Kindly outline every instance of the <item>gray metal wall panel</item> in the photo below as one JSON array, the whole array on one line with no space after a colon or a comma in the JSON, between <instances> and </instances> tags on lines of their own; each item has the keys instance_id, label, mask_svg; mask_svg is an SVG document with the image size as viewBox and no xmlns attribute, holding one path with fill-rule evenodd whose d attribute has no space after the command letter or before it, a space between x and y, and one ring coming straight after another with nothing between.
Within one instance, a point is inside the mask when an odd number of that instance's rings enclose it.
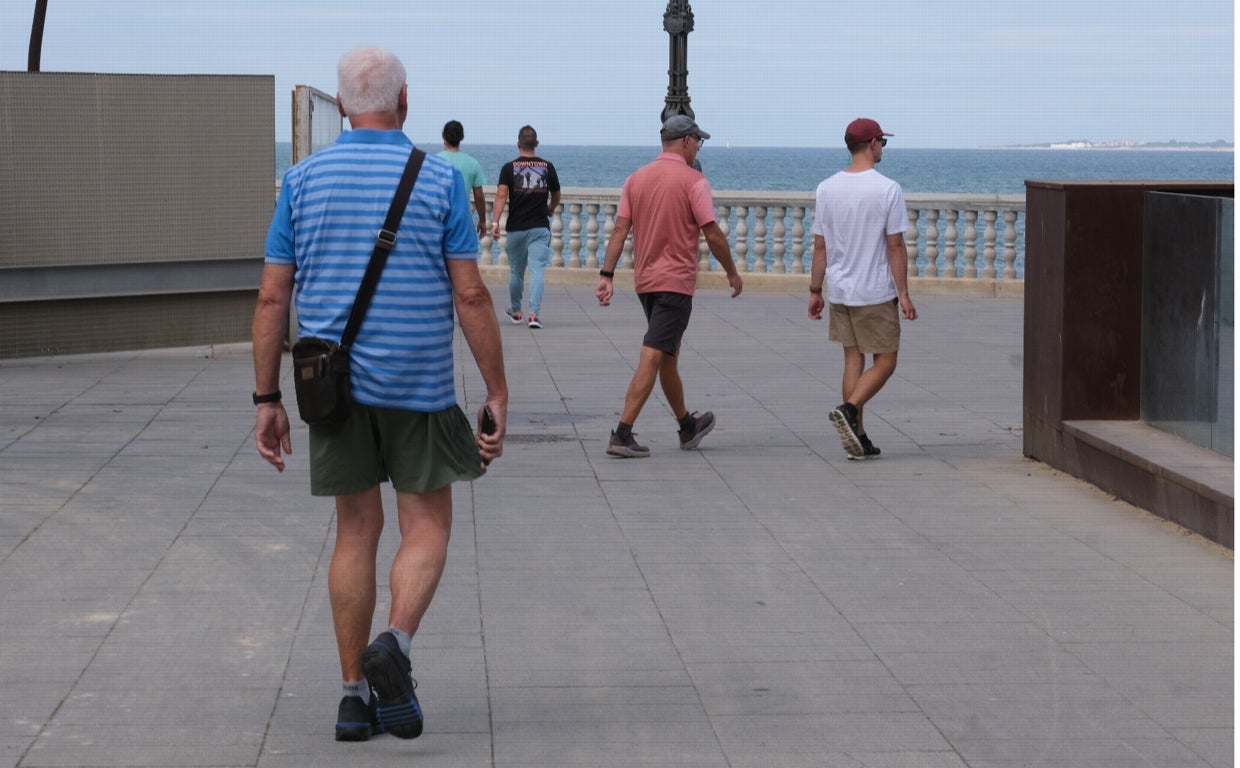
<instances>
[{"instance_id":1,"label":"gray metal wall panel","mask_svg":"<svg viewBox=\"0 0 1240 768\"><path fill-rule=\"evenodd\" d=\"M274 173L274 99L272 78L265 76L178 76L33 73L0 73L0 98L9 114L0 128L0 209L4 218L0 234L0 267L260 257L271 210Z\"/></svg>"},{"instance_id":2,"label":"gray metal wall panel","mask_svg":"<svg viewBox=\"0 0 1240 768\"><path fill-rule=\"evenodd\" d=\"M68 323L64 297L80 291L82 279L71 268L173 262L199 269L194 263L260 259L273 205L274 157L274 80L271 76L223 75L142 75L0 72L0 283L5 282L5 270L40 270L40 281L50 281L45 299L58 305L52 313L65 327L47 325L36 300L5 301L0 290L0 330L32 333L30 338L12 341L0 354L40 354L31 349L97 350L126 348L122 339L136 339L140 347L156 336L174 345L200 343L204 331L186 327L193 337L167 336L167 328L148 331L145 326L169 325L168 311L159 304L89 301L80 305L96 315ZM119 312L105 323L97 315L101 306ZM231 326L217 341L239 340ZM70 340L48 336L57 329L74 334ZM132 325L131 332L117 332L116 323Z\"/></svg>"},{"instance_id":3,"label":"gray metal wall panel","mask_svg":"<svg viewBox=\"0 0 1240 768\"><path fill-rule=\"evenodd\" d=\"M256 291L227 293L174 295L33 302L0 303L0 325L5 331L0 337L0 358L7 358L232 343L248 340L257 295Z\"/></svg>"}]
</instances>

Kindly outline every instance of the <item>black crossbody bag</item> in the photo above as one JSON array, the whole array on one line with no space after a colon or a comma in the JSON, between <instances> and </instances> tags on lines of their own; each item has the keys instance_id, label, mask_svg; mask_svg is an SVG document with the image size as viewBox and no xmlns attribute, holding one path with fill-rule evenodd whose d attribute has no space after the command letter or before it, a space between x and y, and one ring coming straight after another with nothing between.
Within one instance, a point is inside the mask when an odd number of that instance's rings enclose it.
<instances>
[{"instance_id":1,"label":"black crossbody bag","mask_svg":"<svg viewBox=\"0 0 1240 768\"><path fill-rule=\"evenodd\" d=\"M389 253L396 243L396 234L426 153L414 148L410 155L382 229L378 233L374 247L343 334L339 343L315 337L299 338L292 349L294 379L299 415L303 421L312 425L344 421L349 414L351 405L350 382L350 349L364 319Z\"/></svg>"}]
</instances>

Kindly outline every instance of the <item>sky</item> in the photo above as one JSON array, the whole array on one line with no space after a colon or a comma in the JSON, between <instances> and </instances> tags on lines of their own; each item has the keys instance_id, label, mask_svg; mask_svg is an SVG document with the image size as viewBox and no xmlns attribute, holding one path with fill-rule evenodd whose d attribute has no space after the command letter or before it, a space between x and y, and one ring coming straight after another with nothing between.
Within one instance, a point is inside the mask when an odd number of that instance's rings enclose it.
<instances>
[{"instance_id":1,"label":"sky","mask_svg":"<svg viewBox=\"0 0 1240 768\"><path fill-rule=\"evenodd\" d=\"M688 88L697 121L717 142L737 146L838 147L846 124L857 116L873 117L905 147L964 148L1077 140L1234 141L1234 0L897 0L868 4L831 0L691 0L696 26L688 38ZM40 67L45 72L273 75L276 141L290 140L290 91L300 83L334 94L339 55L359 44L379 45L395 52L407 67L411 110L404 131L416 141L437 140L445 120L461 120L468 143L512 144L521 125L533 124L546 145L654 145L668 80L668 36L661 24L667 0L395 0L48 0ZM3 0L0 4L0 70L25 71L36 0Z\"/></svg>"}]
</instances>

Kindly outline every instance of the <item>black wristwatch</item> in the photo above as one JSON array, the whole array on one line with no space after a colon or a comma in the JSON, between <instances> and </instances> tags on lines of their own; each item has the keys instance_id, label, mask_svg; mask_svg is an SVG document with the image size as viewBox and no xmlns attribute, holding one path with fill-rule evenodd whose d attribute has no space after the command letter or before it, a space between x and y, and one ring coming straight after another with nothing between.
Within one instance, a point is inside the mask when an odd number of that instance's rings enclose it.
<instances>
[{"instance_id":1,"label":"black wristwatch","mask_svg":"<svg viewBox=\"0 0 1240 768\"><path fill-rule=\"evenodd\" d=\"M607 271L609 270L600 269L599 274L603 277L611 279L614 278L614 271Z\"/></svg>"},{"instance_id":2,"label":"black wristwatch","mask_svg":"<svg viewBox=\"0 0 1240 768\"><path fill-rule=\"evenodd\" d=\"M271 393L260 395L256 392L252 395L253 404L256 406L265 403L279 403L282 399L282 395L279 389Z\"/></svg>"}]
</instances>

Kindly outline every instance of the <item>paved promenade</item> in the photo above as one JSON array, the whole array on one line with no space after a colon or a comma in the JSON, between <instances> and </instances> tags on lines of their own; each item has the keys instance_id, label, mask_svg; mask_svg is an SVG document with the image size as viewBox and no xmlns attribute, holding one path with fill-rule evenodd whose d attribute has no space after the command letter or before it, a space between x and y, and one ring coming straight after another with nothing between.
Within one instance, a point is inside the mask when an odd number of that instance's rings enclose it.
<instances>
[{"instance_id":1,"label":"paved promenade","mask_svg":"<svg viewBox=\"0 0 1240 768\"><path fill-rule=\"evenodd\" d=\"M653 457L619 461L603 453L637 356L643 321L630 289L601 309L586 285L550 285L544 302L545 330L502 325L512 396L506 453L478 483L456 486L454 535L445 579L414 645L413 662L427 733L411 743L383 735L361 745L332 741L339 680L325 584L334 531L331 503L308 495L306 429L297 422L290 468L281 476L259 458L253 446L249 345L0 361L0 766L367 766L567 768L1013 768L1017 766L1211 768L1233 765L1233 553L1021 455L1022 301L914 295L923 318L906 325L899 370L865 415L880 461L848 462L825 413L838 402L842 354L806 316L806 295L752 290L733 301L718 289L699 293L681 364L692 410L714 410L719 425L697 451L679 451L672 417L657 390L635 428ZM473 412L483 392L471 361L462 365L461 396ZM380 556L389 561L396 537L391 525Z\"/></svg>"}]
</instances>

